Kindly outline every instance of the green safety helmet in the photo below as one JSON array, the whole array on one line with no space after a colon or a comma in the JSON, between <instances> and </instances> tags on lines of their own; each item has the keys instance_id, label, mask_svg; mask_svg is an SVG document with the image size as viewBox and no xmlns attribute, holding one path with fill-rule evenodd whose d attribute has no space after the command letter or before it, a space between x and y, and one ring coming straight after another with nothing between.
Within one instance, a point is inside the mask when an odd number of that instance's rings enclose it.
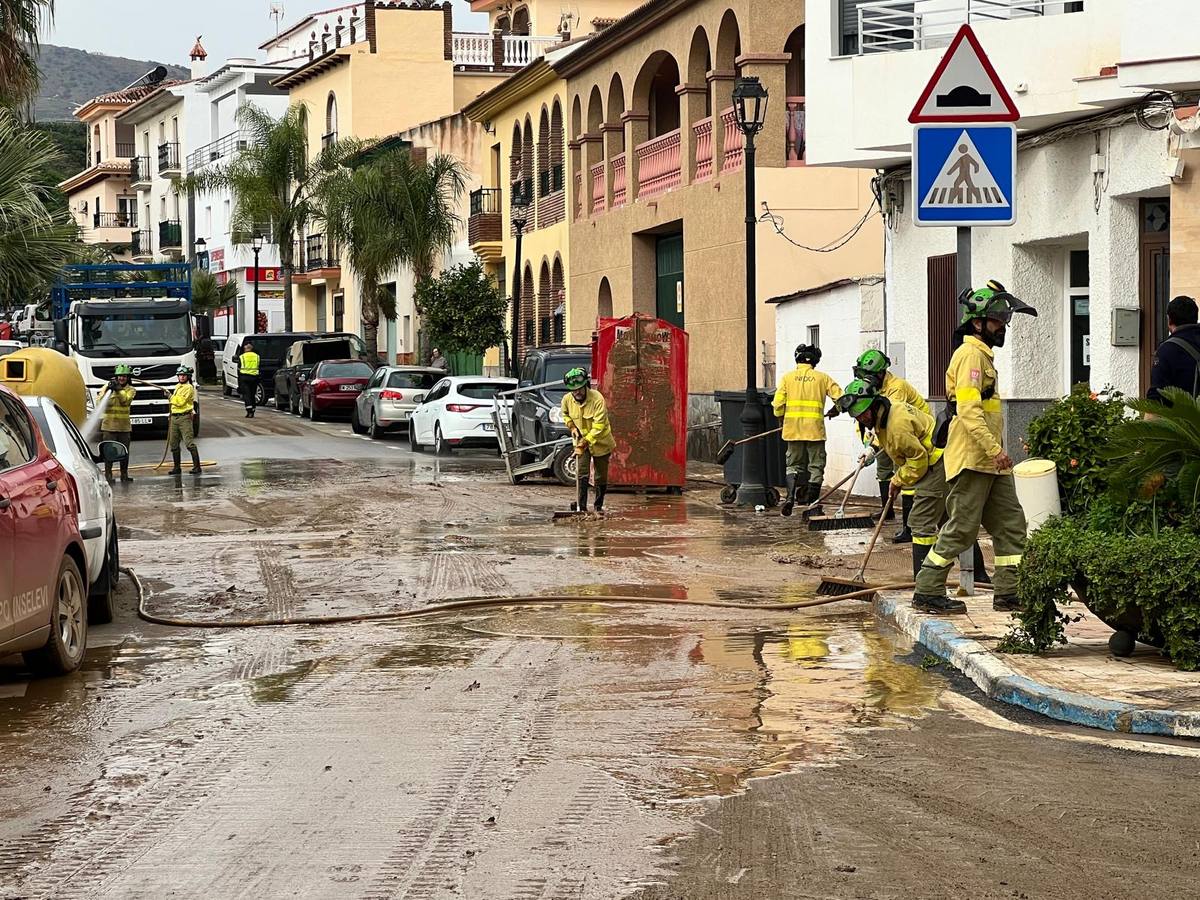
<instances>
[{"instance_id":1,"label":"green safety helmet","mask_svg":"<svg viewBox=\"0 0 1200 900\"><path fill-rule=\"evenodd\" d=\"M882 377L890 367L891 361L884 353L877 349L869 349L860 355L853 369L855 376L860 379L873 378L877 379Z\"/></svg>"},{"instance_id":2,"label":"green safety helmet","mask_svg":"<svg viewBox=\"0 0 1200 900\"><path fill-rule=\"evenodd\" d=\"M800 364L818 365L822 357L822 352L820 348L813 345L801 344L796 347L794 355L795 361Z\"/></svg>"},{"instance_id":3,"label":"green safety helmet","mask_svg":"<svg viewBox=\"0 0 1200 900\"><path fill-rule=\"evenodd\" d=\"M131 367L126 364L117 364L114 373L117 376L124 375L129 377L132 373Z\"/></svg>"},{"instance_id":4,"label":"green safety helmet","mask_svg":"<svg viewBox=\"0 0 1200 900\"><path fill-rule=\"evenodd\" d=\"M863 379L855 379L848 384L843 393L837 400L838 407L852 416L856 417L867 411L879 397L879 392L875 385Z\"/></svg>"},{"instance_id":5,"label":"green safety helmet","mask_svg":"<svg viewBox=\"0 0 1200 900\"><path fill-rule=\"evenodd\" d=\"M963 309L960 321L960 325L965 325L975 319L990 318L1007 323L1011 321L1013 313L1024 313L1037 317L1036 309L1020 300L1008 292L1001 283L995 280L989 280L986 286L977 290L965 289L959 294L958 303Z\"/></svg>"},{"instance_id":6,"label":"green safety helmet","mask_svg":"<svg viewBox=\"0 0 1200 900\"><path fill-rule=\"evenodd\" d=\"M584 368L580 367L576 367L568 371L564 378L564 384L569 390L574 391L589 385L590 381L588 374Z\"/></svg>"},{"instance_id":7,"label":"green safety helmet","mask_svg":"<svg viewBox=\"0 0 1200 900\"><path fill-rule=\"evenodd\" d=\"M185 365L181 365L177 368L176 375L185 375L189 377L193 375L193 370L189 367Z\"/></svg>"}]
</instances>

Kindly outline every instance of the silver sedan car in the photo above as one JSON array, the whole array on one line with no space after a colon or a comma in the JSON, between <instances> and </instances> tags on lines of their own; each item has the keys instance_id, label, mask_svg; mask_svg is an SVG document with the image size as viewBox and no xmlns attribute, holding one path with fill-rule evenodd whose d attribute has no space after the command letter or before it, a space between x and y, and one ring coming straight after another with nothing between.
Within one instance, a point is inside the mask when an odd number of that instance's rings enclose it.
<instances>
[{"instance_id":1,"label":"silver sedan car","mask_svg":"<svg viewBox=\"0 0 1200 900\"><path fill-rule=\"evenodd\" d=\"M372 439L380 439L386 431L398 427L407 427L411 413L424 399L427 391L446 375L445 371L435 368L408 366L384 366L377 370L357 399L351 420L352 429L359 434L369 434Z\"/></svg>"}]
</instances>

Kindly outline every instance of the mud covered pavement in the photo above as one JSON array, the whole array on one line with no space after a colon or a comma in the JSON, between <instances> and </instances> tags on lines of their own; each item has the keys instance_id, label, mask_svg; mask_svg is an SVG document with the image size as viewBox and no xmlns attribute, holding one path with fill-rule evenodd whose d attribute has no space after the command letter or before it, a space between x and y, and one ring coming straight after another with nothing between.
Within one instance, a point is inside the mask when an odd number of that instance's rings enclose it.
<instances>
[{"instance_id":1,"label":"mud covered pavement","mask_svg":"<svg viewBox=\"0 0 1200 900\"><path fill-rule=\"evenodd\" d=\"M797 522L722 511L715 486L698 481L684 498L612 496L608 520L550 524L570 492L544 483L510 488L494 455L411 456L398 436L378 443L352 437L345 423L308 424L268 410L244 421L238 405L207 397L202 454L219 465L183 482L142 472L119 498L123 562L137 572L152 613L210 623L413 610L461 597L509 597L509 604L428 619L276 628L167 628L138 620L132 582L124 579L117 623L96 628L83 670L71 678L33 682L14 659L0 664L0 897L209 897L616 898L1194 896L1197 855L1187 794L1200 766L1191 746L1126 742L1003 717L850 600L807 612L778 613L603 602L612 596L768 603L808 598L821 571L850 572L863 535L803 535ZM518 598L552 594L579 597L576 603L533 607ZM884 556L878 577L904 573L904 555ZM140 441L134 462L157 462L162 447Z\"/></svg>"}]
</instances>

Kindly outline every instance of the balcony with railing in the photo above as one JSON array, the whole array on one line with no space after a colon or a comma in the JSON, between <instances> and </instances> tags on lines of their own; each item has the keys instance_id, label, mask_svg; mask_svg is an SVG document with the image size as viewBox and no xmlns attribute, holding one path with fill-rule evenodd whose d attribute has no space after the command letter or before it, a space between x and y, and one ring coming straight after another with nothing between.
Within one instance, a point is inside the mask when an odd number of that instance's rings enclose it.
<instances>
[{"instance_id":1,"label":"balcony with railing","mask_svg":"<svg viewBox=\"0 0 1200 900\"><path fill-rule=\"evenodd\" d=\"M499 259L502 254L502 192L500 188L480 188L470 193L470 214L468 220L468 240L472 251L485 260Z\"/></svg>"},{"instance_id":2,"label":"balcony with railing","mask_svg":"<svg viewBox=\"0 0 1200 900\"><path fill-rule=\"evenodd\" d=\"M693 127L696 143L695 174L695 182L704 181L712 177L714 173L713 117L709 116L695 123Z\"/></svg>"},{"instance_id":3,"label":"balcony with railing","mask_svg":"<svg viewBox=\"0 0 1200 900\"><path fill-rule=\"evenodd\" d=\"M558 35L540 36L467 32L454 32L451 37L451 58L454 65L466 68L494 70L503 69L519 69L542 57L548 49L559 43L561 39Z\"/></svg>"},{"instance_id":4,"label":"balcony with railing","mask_svg":"<svg viewBox=\"0 0 1200 900\"><path fill-rule=\"evenodd\" d=\"M130 210L126 212L97 212L93 214L93 229L124 229L137 228L138 224L136 210Z\"/></svg>"},{"instance_id":5,"label":"balcony with railing","mask_svg":"<svg viewBox=\"0 0 1200 900\"><path fill-rule=\"evenodd\" d=\"M681 131L677 129L640 144L635 150L637 155L639 176L638 199L654 197L679 187L681 183Z\"/></svg>"},{"instance_id":6,"label":"balcony with railing","mask_svg":"<svg viewBox=\"0 0 1200 900\"><path fill-rule=\"evenodd\" d=\"M131 249L131 254L134 261L145 261L153 258L153 236L151 231L147 230L140 230L134 232L132 236Z\"/></svg>"},{"instance_id":7,"label":"balcony with railing","mask_svg":"<svg viewBox=\"0 0 1200 900\"><path fill-rule=\"evenodd\" d=\"M175 142L169 142L158 145L158 168L159 174L165 177L169 177L181 174L181 163L180 144Z\"/></svg>"},{"instance_id":8,"label":"balcony with railing","mask_svg":"<svg viewBox=\"0 0 1200 900\"><path fill-rule=\"evenodd\" d=\"M167 220L159 223L159 251L181 251L183 246L182 233L182 226L180 220Z\"/></svg>"},{"instance_id":9,"label":"balcony with railing","mask_svg":"<svg viewBox=\"0 0 1200 900\"><path fill-rule=\"evenodd\" d=\"M116 158L121 159L132 159L136 154L136 145L132 142L118 142L116 145Z\"/></svg>"},{"instance_id":10,"label":"balcony with railing","mask_svg":"<svg viewBox=\"0 0 1200 900\"><path fill-rule=\"evenodd\" d=\"M602 161L591 166L590 170L592 178L592 208L593 214L603 213L606 209L606 181L605 176L606 164Z\"/></svg>"},{"instance_id":11,"label":"balcony with railing","mask_svg":"<svg viewBox=\"0 0 1200 900\"><path fill-rule=\"evenodd\" d=\"M628 200L627 157L624 152L615 156L612 161L612 203L614 209L624 206Z\"/></svg>"},{"instance_id":12,"label":"balcony with railing","mask_svg":"<svg viewBox=\"0 0 1200 900\"><path fill-rule=\"evenodd\" d=\"M195 171L206 165L234 155L246 149L250 145L247 137L239 132L233 132L199 148L187 156L187 166L189 171Z\"/></svg>"},{"instance_id":13,"label":"balcony with railing","mask_svg":"<svg viewBox=\"0 0 1200 900\"><path fill-rule=\"evenodd\" d=\"M131 159L131 167L130 176L131 186L135 188L149 188L153 177L152 163L150 157L146 156L136 156Z\"/></svg>"},{"instance_id":14,"label":"balcony with railing","mask_svg":"<svg viewBox=\"0 0 1200 900\"><path fill-rule=\"evenodd\" d=\"M304 243L302 260L299 265L301 271L309 273L329 269L339 268L340 264L337 253L335 248L328 245L324 234L313 234L306 237Z\"/></svg>"},{"instance_id":15,"label":"balcony with railing","mask_svg":"<svg viewBox=\"0 0 1200 900\"><path fill-rule=\"evenodd\" d=\"M722 112L719 118L723 129L724 145L724 159L720 170L722 174L739 171L743 168L745 160L744 146L745 136L738 125L734 108L730 107Z\"/></svg>"},{"instance_id":16,"label":"balcony with railing","mask_svg":"<svg viewBox=\"0 0 1200 900\"><path fill-rule=\"evenodd\" d=\"M922 0L918 3L908 0L868 0L857 6L857 54L945 48L962 25L1050 16L1084 11L1084 0Z\"/></svg>"},{"instance_id":17,"label":"balcony with railing","mask_svg":"<svg viewBox=\"0 0 1200 900\"><path fill-rule=\"evenodd\" d=\"M806 124L805 101L804 97L791 96L785 100L786 118L786 159L788 167L805 165L806 137L805 128Z\"/></svg>"}]
</instances>

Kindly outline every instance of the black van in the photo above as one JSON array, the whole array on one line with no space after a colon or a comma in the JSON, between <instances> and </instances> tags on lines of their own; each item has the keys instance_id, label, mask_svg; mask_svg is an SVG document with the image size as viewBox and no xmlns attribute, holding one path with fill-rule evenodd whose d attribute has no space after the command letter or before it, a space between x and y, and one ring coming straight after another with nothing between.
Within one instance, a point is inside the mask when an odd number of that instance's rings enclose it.
<instances>
[{"instance_id":1,"label":"black van","mask_svg":"<svg viewBox=\"0 0 1200 900\"><path fill-rule=\"evenodd\" d=\"M229 337L221 361L220 372L224 396L230 396L238 392L238 360L246 340L250 340L260 358L259 380L257 405L264 406L274 393L275 373L282 365L288 349L294 342L317 336L312 332L277 332L256 334L236 333Z\"/></svg>"},{"instance_id":2,"label":"black van","mask_svg":"<svg viewBox=\"0 0 1200 900\"><path fill-rule=\"evenodd\" d=\"M567 430L562 420L560 409L562 399L567 391L562 379L571 368L582 367L590 373L592 362L591 346L583 345L534 348L528 350L520 374L518 387L522 388L549 383L553 384L535 391L519 393L516 397L512 409L512 427L517 444L524 446L531 446L556 440L567 435ZM536 453L543 458L549 453L550 448L543 448Z\"/></svg>"}]
</instances>

